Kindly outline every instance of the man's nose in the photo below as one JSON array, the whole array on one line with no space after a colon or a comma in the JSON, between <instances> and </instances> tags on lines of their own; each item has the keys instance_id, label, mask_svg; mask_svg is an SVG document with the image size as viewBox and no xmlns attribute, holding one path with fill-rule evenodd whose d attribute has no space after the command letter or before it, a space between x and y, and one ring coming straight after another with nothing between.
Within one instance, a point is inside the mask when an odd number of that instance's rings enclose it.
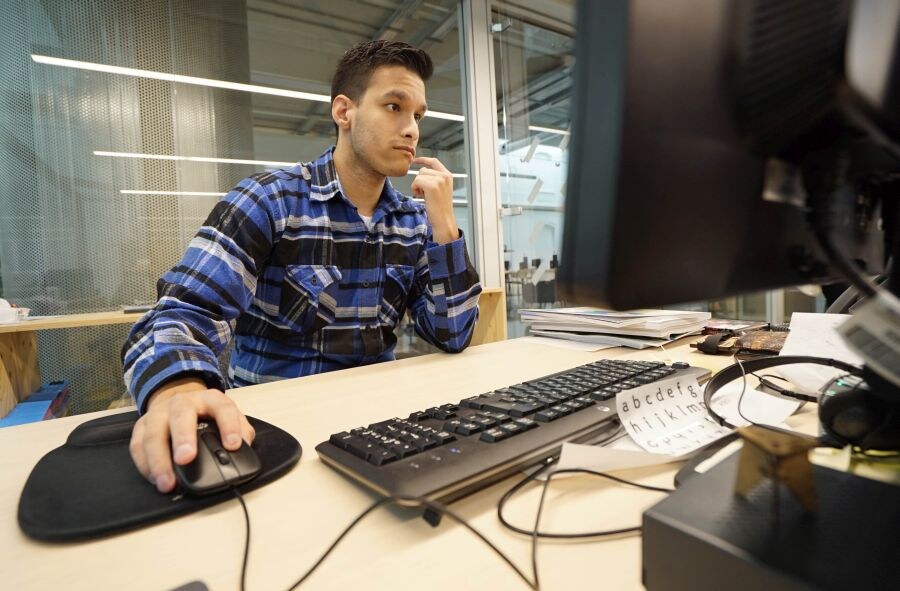
<instances>
[{"instance_id":1,"label":"man's nose","mask_svg":"<svg viewBox=\"0 0 900 591\"><path fill-rule=\"evenodd\" d=\"M414 116L410 116L407 120L403 130L403 136L417 143L419 136L419 129L418 122L416 121Z\"/></svg>"}]
</instances>

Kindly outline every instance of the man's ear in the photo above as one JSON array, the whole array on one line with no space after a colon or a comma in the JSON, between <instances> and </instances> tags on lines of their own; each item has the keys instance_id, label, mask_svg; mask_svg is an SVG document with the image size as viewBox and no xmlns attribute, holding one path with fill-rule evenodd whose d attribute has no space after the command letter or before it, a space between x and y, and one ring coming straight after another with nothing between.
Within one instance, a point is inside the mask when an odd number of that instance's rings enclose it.
<instances>
[{"instance_id":1,"label":"man's ear","mask_svg":"<svg viewBox=\"0 0 900 591\"><path fill-rule=\"evenodd\" d=\"M354 102L347 95L340 94L333 99L331 107L332 117L339 129L348 130L350 129L355 107Z\"/></svg>"}]
</instances>

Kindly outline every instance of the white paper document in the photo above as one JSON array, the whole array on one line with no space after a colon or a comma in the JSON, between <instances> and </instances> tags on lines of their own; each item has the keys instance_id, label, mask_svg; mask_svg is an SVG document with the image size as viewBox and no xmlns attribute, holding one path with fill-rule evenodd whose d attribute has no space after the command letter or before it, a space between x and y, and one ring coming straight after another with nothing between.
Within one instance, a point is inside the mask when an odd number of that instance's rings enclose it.
<instances>
[{"instance_id":1,"label":"white paper document","mask_svg":"<svg viewBox=\"0 0 900 591\"><path fill-rule=\"evenodd\" d=\"M677 457L684 456L728 434L732 431L720 426L710 418L703 400L703 389L693 380L674 378L617 393L616 404L620 419L631 438L643 449L649 452ZM738 403L743 386L742 380L736 380L717 391L712 403L714 410L733 425L745 426L751 422L784 427L784 421L800 407L800 401L773 396L756 390L749 383L741 401L739 414Z\"/></svg>"},{"instance_id":2,"label":"white paper document","mask_svg":"<svg viewBox=\"0 0 900 591\"><path fill-rule=\"evenodd\" d=\"M803 403L799 400L770 395L755 389L749 382L742 400L740 396L743 386L742 380L738 379L724 386L717 391L712 401L712 408L729 422L737 426L747 426L751 423L788 428L784 423ZM740 414L738 410L738 403L740 399Z\"/></svg>"},{"instance_id":3,"label":"white paper document","mask_svg":"<svg viewBox=\"0 0 900 591\"><path fill-rule=\"evenodd\" d=\"M603 472L610 472L646 466L663 464L675 461L679 459L669 455L646 452L642 450L635 451L588 445L564 443L561 450L560 458L555 470L582 468Z\"/></svg>"},{"instance_id":4,"label":"white paper document","mask_svg":"<svg viewBox=\"0 0 900 591\"><path fill-rule=\"evenodd\" d=\"M804 355L837 359L855 365L862 365L862 359L849 349L836 329L851 316L838 314L792 313L790 331L780 352L780 356L791 355ZM789 380L801 392L814 394L828 381L847 372L834 368L820 365L804 364L778 366L771 370Z\"/></svg>"},{"instance_id":5,"label":"white paper document","mask_svg":"<svg viewBox=\"0 0 900 591\"><path fill-rule=\"evenodd\" d=\"M673 378L622 391L616 395L616 406L620 420L631 438L646 451L677 457L687 454L730 433L729 429L717 425L708 415L703 399L703 390L694 379Z\"/></svg>"}]
</instances>

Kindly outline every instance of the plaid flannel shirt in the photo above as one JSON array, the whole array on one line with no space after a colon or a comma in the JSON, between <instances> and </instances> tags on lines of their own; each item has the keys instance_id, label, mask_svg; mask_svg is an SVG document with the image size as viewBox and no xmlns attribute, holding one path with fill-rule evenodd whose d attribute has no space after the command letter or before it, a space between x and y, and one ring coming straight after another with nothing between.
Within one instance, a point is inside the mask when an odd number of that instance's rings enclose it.
<instances>
[{"instance_id":1,"label":"plaid flannel shirt","mask_svg":"<svg viewBox=\"0 0 900 591\"><path fill-rule=\"evenodd\" d=\"M459 352L469 344L478 314L479 278L468 258L463 237L445 245L434 244L423 206L396 191L387 180L369 227L340 189L330 148L316 161L251 176L241 182L218 203L190 243L182 260L158 281L158 304L135 324L122 351L126 385L142 412L148 395L168 381L190 375L202 378L211 388L237 387L390 360L397 340L394 330L408 308L418 335L446 352ZM218 357L235 338L226 379L219 368Z\"/></svg>"}]
</instances>

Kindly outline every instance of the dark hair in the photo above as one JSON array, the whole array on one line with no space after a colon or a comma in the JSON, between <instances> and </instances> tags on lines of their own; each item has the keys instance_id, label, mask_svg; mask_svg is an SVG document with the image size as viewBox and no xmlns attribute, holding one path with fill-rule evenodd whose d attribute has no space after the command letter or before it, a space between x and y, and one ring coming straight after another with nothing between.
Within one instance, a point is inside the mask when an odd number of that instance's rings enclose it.
<instances>
[{"instance_id":1,"label":"dark hair","mask_svg":"<svg viewBox=\"0 0 900 591\"><path fill-rule=\"evenodd\" d=\"M359 101L367 88L370 79L375 69L381 66L400 65L419 75L423 82L428 80L433 73L433 64L429 55L423 50L402 42L382 40L362 42L345 52L338 64L331 83L331 100L342 93L354 101ZM335 124L336 132L339 127Z\"/></svg>"}]
</instances>

